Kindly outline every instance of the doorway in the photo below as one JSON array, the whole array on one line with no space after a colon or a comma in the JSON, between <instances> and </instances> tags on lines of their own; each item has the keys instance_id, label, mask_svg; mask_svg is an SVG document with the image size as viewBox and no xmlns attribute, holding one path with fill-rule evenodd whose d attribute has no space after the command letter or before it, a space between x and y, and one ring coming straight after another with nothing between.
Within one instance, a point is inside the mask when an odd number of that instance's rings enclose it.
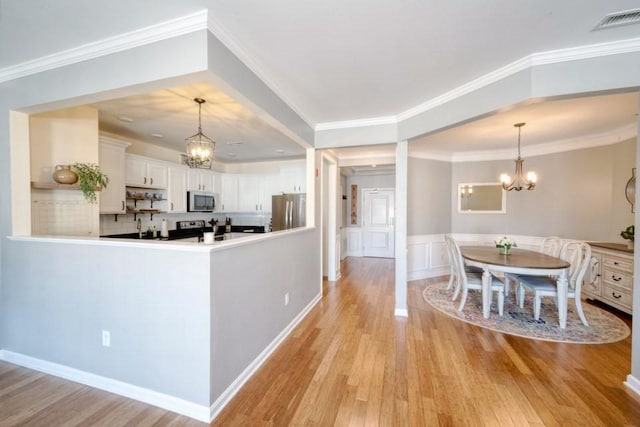
<instances>
[{"instance_id":1,"label":"doorway","mask_svg":"<svg viewBox=\"0 0 640 427\"><path fill-rule=\"evenodd\" d=\"M394 258L395 246L395 190L387 188L385 189L362 189L362 205L363 209L362 225L363 247L363 256L390 258Z\"/></svg>"}]
</instances>

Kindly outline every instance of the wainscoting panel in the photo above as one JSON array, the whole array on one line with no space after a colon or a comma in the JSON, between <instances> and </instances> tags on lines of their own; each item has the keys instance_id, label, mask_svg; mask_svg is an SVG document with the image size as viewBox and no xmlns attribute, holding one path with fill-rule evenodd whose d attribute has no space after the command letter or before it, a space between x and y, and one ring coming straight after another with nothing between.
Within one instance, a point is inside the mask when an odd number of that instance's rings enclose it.
<instances>
[{"instance_id":1,"label":"wainscoting panel","mask_svg":"<svg viewBox=\"0 0 640 427\"><path fill-rule=\"evenodd\" d=\"M407 270L407 280L411 281L431 277L435 277L449 274L450 270L450 263L449 258L444 241L444 235L439 234L435 235L428 235L408 236L407 244L408 248Z\"/></svg>"}]
</instances>

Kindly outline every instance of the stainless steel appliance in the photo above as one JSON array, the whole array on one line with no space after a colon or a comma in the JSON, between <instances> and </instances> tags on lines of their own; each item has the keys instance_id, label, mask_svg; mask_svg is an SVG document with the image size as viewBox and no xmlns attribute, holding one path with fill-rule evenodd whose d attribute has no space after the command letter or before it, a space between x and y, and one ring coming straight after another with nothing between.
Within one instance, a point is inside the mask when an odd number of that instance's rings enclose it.
<instances>
[{"instance_id":1,"label":"stainless steel appliance","mask_svg":"<svg viewBox=\"0 0 640 427\"><path fill-rule=\"evenodd\" d=\"M297 193L295 194L290 194L276 195L272 196L272 230L275 231L307 226L306 225L306 193Z\"/></svg>"},{"instance_id":2,"label":"stainless steel appliance","mask_svg":"<svg viewBox=\"0 0 640 427\"><path fill-rule=\"evenodd\" d=\"M212 212L215 208L215 201L216 195L212 193L200 191L187 191L187 212Z\"/></svg>"}]
</instances>

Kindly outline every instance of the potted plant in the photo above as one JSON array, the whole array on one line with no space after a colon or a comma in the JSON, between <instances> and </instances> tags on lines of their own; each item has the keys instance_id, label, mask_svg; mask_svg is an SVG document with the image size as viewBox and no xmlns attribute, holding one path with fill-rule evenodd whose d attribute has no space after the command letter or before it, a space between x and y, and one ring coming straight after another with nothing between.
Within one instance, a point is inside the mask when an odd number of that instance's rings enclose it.
<instances>
[{"instance_id":1,"label":"potted plant","mask_svg":"<svg viewBox=\"0 0 640 427\"><path fill-rule=\"evenodd\" d=\"M634 225L630 225L624 230L620 233L621 237L622 237L626 240L629 240L628 245L632 249L634 245L634 235L635 229Z\"/></svg>"},{"instance_id":2,"label":"potted plant","mask_svg":"<svg viewBox=\"0 0 640 427\"><path fill-rule=\"evenodd\" d=\"M96 203L97 201L96 191L100 191L102 188L106 188L109 181L108 176L101 172L98 165L90 163L75 163L72 167L73 171L78 175L78 184L86 200L90 203Z\"/></svg>"}]
</instances>

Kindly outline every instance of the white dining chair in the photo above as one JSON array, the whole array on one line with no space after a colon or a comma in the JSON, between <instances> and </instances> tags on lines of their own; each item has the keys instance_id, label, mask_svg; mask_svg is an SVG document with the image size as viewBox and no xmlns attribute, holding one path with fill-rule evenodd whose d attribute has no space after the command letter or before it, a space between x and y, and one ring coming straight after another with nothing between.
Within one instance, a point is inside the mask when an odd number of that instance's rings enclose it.
<instances>
[{"instance_id":1,"label":"white dining chair","mask_svg":"<svg viewBox=\"0 0 640 427\"><path fill-rule=\"evenodd\" d=\"M482 272L467 272L465 268L465 264L458 245L453 239L452 241L453 257L457 275L459 282L459 288L462 292L462 295L458 310L462 311L466 302L469 289L476 290L482 290ZM498 311L500 316L503 316L504 298L504 283L498 278L492 275L491 276L491 293L496 292L498 293ZM453 299L457 299L457 291Z\"/></svg>"},{"instance_id":2,"label":"white dining chair","mask_svg":"<svg viewBox=\"0 0 640 427\"><path fill-rule=\"evenodd\" d=\"M567 241L562 246L559 256L570 264L568 279L567 297L574 299L578 314L583 324L588 327L588 323L583 311L581 303L581 288L583 280L591 259L591 248L586 242L578 241ZM522 308L524 304L525 289L531 289L534 293L534 319L539 321L541 306L541 301L542 297L549 296L553 297L557 306L557 288L556 277L522 275L518 277L518 298L519 306Z\"/></svg>"},{"instance_id":3,"label":"white dining chair","mask_svg":"<svg viewBox=\"0 0 640 427\"><path fill-rule=\"evenodd\" d=\"M450 277L447 286L448 291L455 284L454 292L452 296L452 300L456 300L459 294L461 287L461 281L458 273L457 258L455 248L458 244L452 234L445 234L444 237L450 261ZM477 273L482 274L482 268L464 265L463 266L466 273Z\"/></svg>"},{"instance_id":4,"label":"white dining chair","mask_svg":"<svg viewBox=\"0 0 640 427\"><path fill-rule=\"evenodd\" d=\"M538 251L544 254L556 257L558 257L560 253L563 241L560 237L554 236L548 236L543 239L540 244ZM510 291L511 282L515 283L516 286L518 286L518 279L521 275L517 273L505 273L505 296L508 296ZM517 291L516 293L516 298L518 298Z\"/></svg>"}]
</instances>

